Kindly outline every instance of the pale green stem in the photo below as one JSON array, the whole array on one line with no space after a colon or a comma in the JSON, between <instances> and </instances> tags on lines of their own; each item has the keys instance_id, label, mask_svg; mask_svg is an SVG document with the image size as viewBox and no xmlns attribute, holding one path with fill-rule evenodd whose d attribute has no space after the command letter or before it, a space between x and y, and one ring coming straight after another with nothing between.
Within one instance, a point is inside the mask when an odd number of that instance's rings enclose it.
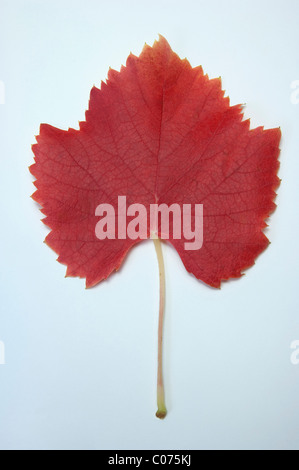
<instances>
[{"instance_id":1,"label":"pale green stem","mask_svg":"<svg viewBox=\"0 0 299 470\"><path fill-rule=\"evenodd\" d=\"M165 403L164 388L162 367L163 331L164 314L165 298L165 273L163 256L162 249L162 245L160 239L156 238L154 242L157 255L159 267L160 291L159 313L158 334L158 359L157 382L157 403L158 409L156 413L156 416L161 419L164 419L167 413Z\"/></svg>"}]
</instances>

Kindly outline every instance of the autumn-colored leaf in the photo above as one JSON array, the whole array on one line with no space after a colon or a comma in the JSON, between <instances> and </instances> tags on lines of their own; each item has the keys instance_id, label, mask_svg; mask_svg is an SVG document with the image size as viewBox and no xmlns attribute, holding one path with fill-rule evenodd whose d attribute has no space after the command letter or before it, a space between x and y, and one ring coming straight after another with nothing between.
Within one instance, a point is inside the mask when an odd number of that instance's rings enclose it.
<instances>
[{"instance_id":1,"label":"autumn-colored leaf","mask_svg":"<svg viewBox=\"0 0 299 470\"><path fill-rule=\"evenodd\" d=\"M106 83L101 83L101 89L92 87L86 121L80 123L80 129L64 131L45 124L41 125L37 143L33 147L35 162L29 170L36 177L34 198L42 207L46 224L51 230L46 239L47 244L58 253L60 262L67 265L67 275L86 278L86 287L93 286L119 268L131 247L139 241L130 239L100 240L95 236L95 209L101 203L108 203L116 207L118 195L126 195L128 204L141 203L148 209L151 204L204 204L204 236L202 249L195 251L184 250L184 239L168 238L179 254L187 270L199 279L214 287L219 287L222 280L240 277L245 269L253 265L256 258L269 244L264 232L265 221L274 208L275 190L279 182L277 175L280 137L280 129L265 130L261 127L251 130L249 120L244 120L241 105L230 106L228 97L224 97L220 78L210 80L200 67L192 68L186 59L180 60L162 36L151 48L147 44L138 58L131 53L119 72L110 69Z\"/></svg>"},{"instance_id":2,"label":"autumn-colored leaf","mask_svg":"<svg viewBox=\"0 0 299 470\"><path fill-rule=\"evenodd\" d=\"M204 203L204 241L202 249L197 251L185 251L183 247L184 240L170 240L178 252L187 270L211 286L220 287L221 280L239 277L244 269L249 267L269 243L264 233L265 220L274 209L274 192L279 180L277 176L280 134L280 129L264 130L260 128L249 130L249 121L243 121L241 105L230 107L228 98L224 98L220 79L209 80L200 67L192 68L186 59L182 60L173 52L165 39L161 37L152 48L146 45L138 58L131 54L119 72L110 69L107 82L101 84L101 89L93 87L85 122L80 122L80 130L65 131L43 124L33 149L36 163L29 168L37 180L34 199L43 206L44 222L52 229L45 242L59 254L59 261L67 265L67 275L85 277L87 287L93 286L119 268L128 251L137 242L128 239L99 241L95 235L95 209L102 201L117 206L117 195L126 195L128 204L139 202L147 207L152 203Z\"/></svg>"}]
</instances>

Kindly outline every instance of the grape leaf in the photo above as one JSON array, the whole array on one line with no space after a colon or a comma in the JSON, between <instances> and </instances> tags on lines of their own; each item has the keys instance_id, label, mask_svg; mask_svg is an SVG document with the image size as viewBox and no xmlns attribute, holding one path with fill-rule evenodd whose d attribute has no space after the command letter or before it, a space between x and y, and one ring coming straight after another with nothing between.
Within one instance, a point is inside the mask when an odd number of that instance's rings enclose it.
<instances>
[{"instance_id":1,"label":"grape leaf","mask_svg":"<svg viewBox=\"0 0 299 470\"><path fill-rule=\"evenodd\" d=\"M210 286L220 287L222 280L240 277L245 269L253 265L256 258L269 244L263 230L266 226L266 220L274 209L275 191L279 184L277 175L281 133L279 128L266 130L261 127L251 130L249 120L243 120L242 105L231 106L221 87L221 79L210 80L200 67L192 68L186 59L182 60L172 51L165 38L161 37L151 48L146 44L139 58L130 53L125 66L118 73L110 68L107 82L101 84L101 89L92 87L86 121L80 123L79 130L64 131L43 123L33 149L36 161L29 169L36 179L33 197L41 206L45 217L44 222L51 230L46 239L47 244L57 252L59 261L67 265L67 275L86 278L86 287L93 286L119 268L128 252L142 238L119 237L101 240L96 236L96 209L101 202L118 208L118 196L126 196L128 205L137 203L143 205L149 214L151 204L167 205L202 204L204 208L203 227L203 246L197 250L185 250L185 234L180 238L175 238L170 227L169 241L175 247L188 271ZM159 263L160 279L160 301L158 334L157 417L164 418L166 414L162 368L162 338L165 290L164 266L160 240L163 234L161 224L157 224L154 240ZM152 237L150 220L146 227L146 237Z\"/></svg>"},{"instance_id":2,"label":"grape leaf","mask_svg":"<svg viewBox=\"0 0 299 470\"><path fill-rule=\"evenodd\" d=\"M80 123L79 130L70 129L66 131L45 124L41 125L37 143L32 146L36 161L29 169L36 178L34 199L41 205L45 223L51 230L45 242L59 254L58 261L68 266L66 275L86 278L86 287L93 286L119 268L128 252L140 240L120 239L99 241L95 235L95 208L103 202L117 206L117 195L126 195L128 204L137 202L147 207L153 203L204 204L204 240L202 248L197 251L184 250L184 239L168 238L179 254L187 270L197 278L214 287L219 287L222 280L240 277L245 269L254 264L254 260L269 244L264 232L265 220L274 209L275 190L280 182L277 176L280 137L280 129L265 130L261 127L251 130L249 120L243 120L242 105L230 106L228 97L224 97L220 78L210 80L200 67L192 68L186 59L182 60L173 52L165 39L161 35L151 48L147 44L138 58L131 53L119 72L110 69L106 83L101 82L101 89L92 87L86 121Z\"/></svg>"}]
</instances>

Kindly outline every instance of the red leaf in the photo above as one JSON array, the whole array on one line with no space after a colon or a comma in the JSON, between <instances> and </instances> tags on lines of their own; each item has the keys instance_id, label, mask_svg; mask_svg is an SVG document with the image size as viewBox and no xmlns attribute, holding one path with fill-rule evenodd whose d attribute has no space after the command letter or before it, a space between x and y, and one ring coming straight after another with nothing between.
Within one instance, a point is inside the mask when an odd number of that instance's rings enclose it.
<instances>
[{"instance_id":1,"label":"red leaf","mask_svg":"<svg viewBox=\"0 0 299 470\"><path fill-rule=\"evenodd\" d=\"M107 82L101 84L101 89L93 87L85 122L80 122L80 130L65 131L43 124L33 149L36 163L29 168L36 178L34 198L43 208L44 222L52 229L45 241L59 254L59 261L67 265L67 275L85 277L87 287L93 286L119 268L129 250L137 241L129 240L98 240L95 235L95 208L101 203L109 203L117 207L117 195L126 195L128 204L139 202L147 207L152 203L204 204L204 239L202 248L197 251L184 251L184 240L170 240L178 252L187 270L209 285L219 287L222 280L240 277L244 269L254 264L254 260L269 244L264 232L265 220L274 209L275 190L279 183L277 175L280 137L280 129L249 129L249 121L243 121L241 105L231 107L221 88L221 79L209 80L200 67L192 68L186 59L182 60L173 52L165 39L161 37L152 48L146 45L138 58L130 53L125 66L118 72L110 69Z\"/></svg>"}]
</instances>

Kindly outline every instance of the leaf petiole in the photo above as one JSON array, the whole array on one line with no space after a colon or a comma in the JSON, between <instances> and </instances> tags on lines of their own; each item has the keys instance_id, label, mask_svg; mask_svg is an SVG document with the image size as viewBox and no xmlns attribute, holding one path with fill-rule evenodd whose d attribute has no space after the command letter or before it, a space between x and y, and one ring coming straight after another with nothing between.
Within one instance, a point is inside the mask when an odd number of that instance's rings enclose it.
<instances>
[{"instance_id":1,"label":"leaf petiole","mask_svg":"<svg viewBox=\"0 0 299 470\"><path fill-rule=\"evenodd\" d=\"M158 409L156 413L156 416L161 419L164 419L167 413L165 403L165 399L163 377L162 361L163 329L164 316L165 298L165 273L163 255L162 250L162 246L161 242L159 238L154 238L154 242L157 255L159 268L160 290L159 312L158 333L158 360L157 383L157 403Z\"/></svg>"}]
</instances>

